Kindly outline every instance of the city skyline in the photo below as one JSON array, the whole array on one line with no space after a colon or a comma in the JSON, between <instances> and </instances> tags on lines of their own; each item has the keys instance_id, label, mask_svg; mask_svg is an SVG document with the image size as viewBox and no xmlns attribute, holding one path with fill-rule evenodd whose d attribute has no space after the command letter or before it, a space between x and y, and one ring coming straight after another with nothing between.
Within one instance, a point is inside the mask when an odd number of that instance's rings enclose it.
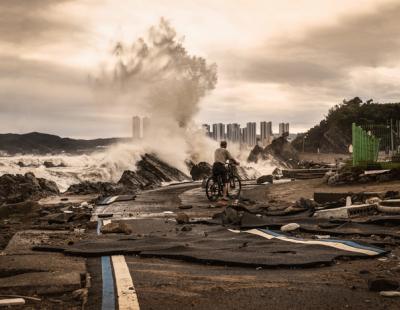
<instances>
[{"instance_id":1,"label":"city skyline","mask_svg":"<svg viewBox=\"0 0 400 310\"><path fill-rule=\"evenodd\" d=\"M245 127L241 128L241 125L237 123L217 123L211 124L203 123L201 126L206 135L214 140L219 141L226 140L230 142L243 144L253 146L260 142L264 146L265 146L271 143L273 139L286 133L290 137L297 135L298 134L290 134L290 124L286 122L279 123L278 128L278 133L274 133L272 129L272 121L263 121L259 122L247 122Z\"/></svg>"}]
</instances>

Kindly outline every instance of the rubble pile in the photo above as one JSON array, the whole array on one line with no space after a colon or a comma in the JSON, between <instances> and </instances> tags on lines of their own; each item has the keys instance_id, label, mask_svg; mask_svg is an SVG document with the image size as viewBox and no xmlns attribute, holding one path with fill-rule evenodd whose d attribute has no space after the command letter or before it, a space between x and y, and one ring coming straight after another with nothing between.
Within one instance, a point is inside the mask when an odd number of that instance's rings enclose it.
<instances>
[{"instance_id":1,"label":"rubble pile","mask_svg":"<svg viewBox=\"0 0 400 310\"><path fill-rule=\"evenodd\" d=\"M32 200L36 200L52 195L56 195L60 193L58 188L55 182L51 181L41 178L36 178L33 173L26 173L25 175L17 174L18 175L5 174L0 177L0 205L3 203L17 203L25 201L29 199Z\"/></svg>"},{"instance_id":2,"label":"rubble pile","mask_svg":"<svg viewBox=\"0 0 400 310\"><path fill-rule=\"evenodd\" d=\"M93 206L87 203L71 203L67 201L58 203L43 205L35 201L27 200L23 202L8 204L4 204L0 206L0 249L4 248L12 236L18 231L22 229L33 229L51 231L66 230L71 231L92 228L93 224L90 220Z\"/></svg>"},{"instance_id":3,"label":"rubble pile","mask_svg":"<svg viewBox=\"0 0 400 310\"><path fill-rule=\"evenodd\" d=\"M387 170L383 170L369 171L356 167L348 168L346 167L336 172L329 172L325 174L324 180L327 184L332 185L341 185L362 183L379 182L384 182L394 180L400 180L400 169L398 168Z\"/></svg>"}]
</instances>

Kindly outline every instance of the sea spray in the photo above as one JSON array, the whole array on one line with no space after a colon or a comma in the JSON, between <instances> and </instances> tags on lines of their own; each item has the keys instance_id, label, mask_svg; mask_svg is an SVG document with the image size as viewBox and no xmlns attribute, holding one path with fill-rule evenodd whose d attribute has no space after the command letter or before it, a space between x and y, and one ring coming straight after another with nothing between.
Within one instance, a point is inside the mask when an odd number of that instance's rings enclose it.
<instances>
[{"instance_id":1,"label":"sea spray","mask_svg":"<svg viewBox=\"0 0 400 310\"><path fill-rule=\"evenodd\" d=\"M100 72L90 78L97 108L106 108L111 113L119 111L129 119L134 115L148 116L151 120L143 139L114 145L100 151L85 155L29 156L0 157L0 174L33 172L35 175L55 181L63 192L69 185L83 181L118 181L124 170L135 170L137 161L146 153L152 153L167 163L188 174L187 160L196 163L203 161L212 163L214 150L218 147L218 143L207 137L193 120L200 107L202 98L215 88L217 83L217 65L208 63L204 58L189 54L183 45L183 40L179 39L175 30L163 17L156 26L151 27L145 36L132 42L119 42L114 45L113 51ZM270 161L254 164L245 164L249 150L230 143L228 147L232 154L242 162L242 169L252 177L270 173L275 167ZM45 161L53 162L56 167L47 168L43 165Z\"/></svg>"}]
</instances>

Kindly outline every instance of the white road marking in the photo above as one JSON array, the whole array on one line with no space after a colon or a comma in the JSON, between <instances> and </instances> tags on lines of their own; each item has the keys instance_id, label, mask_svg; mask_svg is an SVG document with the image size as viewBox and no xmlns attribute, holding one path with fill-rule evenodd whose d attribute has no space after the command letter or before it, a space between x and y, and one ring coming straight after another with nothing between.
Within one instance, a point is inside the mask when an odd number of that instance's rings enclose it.
<instances>
[{"instance_id":1,"label":"white road marking","mask_svg":"<svg viewBox=\"0 0 400 310\"><path fill-rule=\"evenodd\" d=\"M270 240L272 239L276 239L289 242L295 243L308 244L321 245L336 248L342 250L359 253L365 254L371 256L375 256L379 254L375 251L366 249L358 248L351 246L338 242L330 242L314 240L304 240L298 239L288 238L282 235L277 236L271 235L265 232L263 232L257 229L251 229L246 231L241 231L260 236ZM236 230L229 230L232 232L239 233L240 231Z\"/></svg>"},{"instance_id":2,"label":"white road marking","mask_svg":"<svg viewBox=\"0 0 400 310\"><path fill-rule=\"evenodd\" d=\"M117 290L119 310L139 310L140 308L135 288L127 265L125 259L123 255L112 255L112 260Z\"/></svg>"}]
</instances>

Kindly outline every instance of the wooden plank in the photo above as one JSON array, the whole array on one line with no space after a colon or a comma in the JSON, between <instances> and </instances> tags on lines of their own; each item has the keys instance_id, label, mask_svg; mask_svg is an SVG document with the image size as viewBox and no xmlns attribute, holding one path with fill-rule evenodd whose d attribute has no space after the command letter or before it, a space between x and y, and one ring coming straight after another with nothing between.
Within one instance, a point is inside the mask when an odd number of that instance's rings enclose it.
<instances>
[{"instance_id":1,"label":"wooden plank","mask_svg":"<svg viewBox=\"0 0 400 310\"><path fill-rule=\"evenodd\" d=\"M112 260L114 271L115 280L117 289L118 301L119 310L138 310L140 309L138 300L135 288L127 265L125 259L123 255L116 255L112 256Z\"/></svg>"},{"instance_id":2,"label":"wooden plank","mask_svg":"<svg viewBox=\"0 0 400 310\"><path fill-rule=\"evenodd\" d=\"M25 300L22 298L10 298L8 299L0 299L0 306L8 306L19 305L23 305L25 304Z\"/></svg>"}]
</instances>

